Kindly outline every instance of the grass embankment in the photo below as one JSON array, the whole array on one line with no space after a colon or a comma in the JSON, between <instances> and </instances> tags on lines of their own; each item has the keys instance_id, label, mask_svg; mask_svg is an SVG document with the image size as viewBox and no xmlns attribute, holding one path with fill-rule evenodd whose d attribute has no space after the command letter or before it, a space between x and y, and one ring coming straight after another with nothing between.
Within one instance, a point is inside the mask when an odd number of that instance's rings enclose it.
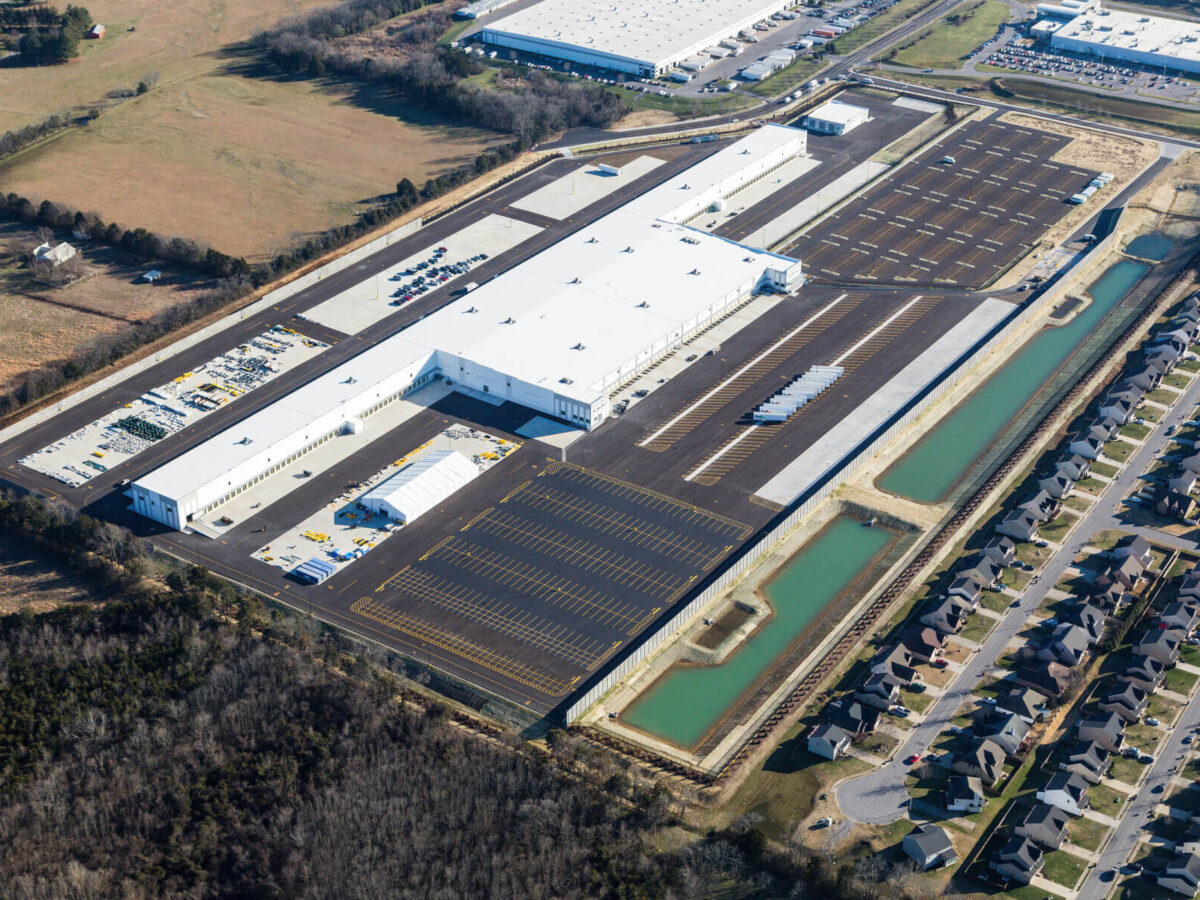
<instances>
[{"instance_id":1,"label":"grass embankment","mask_svg":"<svg viewBox=\"0 0 1200 900\"><path fill-rule=\"evenodd\" d=\"M844 55L872 41L897 27L933 4L934 0L901 0L889 10L871 19L857 28L837 38L831 51L839 55Z\"/></svg>"},{"instance_id":2,"label":"grass embankment","mask_svg":"<svg viewBox=\"0 0 1200 900\"><path fill-rule=\"evenodd\" d=\"M992 37L1009 16L1009 7L1000 0L978 0L972 4L957 9L905 43L894 46L876 59L915 68L956 69L961 61L985 41Z\"/></svg>"},{"instance_id":3,"label":"grass embankment","mask_svg":"<svg viewBox=\"0 0 1200 900\"><path fill-rule=\"evenodd\" d=\"M1081 118L1133 128L1154 130L1192 139L1200 137L1200 114L1192 112L1119 97L1101 96L1059 85L1000 78L983 79L960 76L941 76L907 73L890 73L912 82L944 90L970 92L1016 104L1069 114Z\"/></svg>"}]
</instances>

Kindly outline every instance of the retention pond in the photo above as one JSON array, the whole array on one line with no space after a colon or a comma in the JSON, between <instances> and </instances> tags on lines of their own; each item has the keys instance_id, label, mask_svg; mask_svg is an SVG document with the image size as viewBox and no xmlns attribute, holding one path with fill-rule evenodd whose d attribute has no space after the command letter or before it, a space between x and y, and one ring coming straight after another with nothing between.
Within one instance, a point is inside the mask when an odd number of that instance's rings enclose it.
<instances>
[{"instance_id":1,"label":"retention pond","mask_svg":"<svg viewBox=\"0 0 1200 900\"><path fill-rule=\"evenodd\" d=\"M669 669L621 715L626 724L682 748L693 750L765 671L786 652L809 623L864 572L896 541L896 534L841 515L802 548L763 590L774 614L720 665L679 664Z\"/></svg>"},{"instance_id":2,"label":"retention pond","mask_svg":"<svg viewBox=\"0 0 1200 900\"><path fill-rule=\"evenodd\" d=\"M1063 325L1047 328L1033 338L964 402L939 423L876 482L881 489L925 503L935 503L947 499L953 488L963 483L964 475L984 454L1068 360L1097 330L1099 325L1151 268L1147 264L1123 259L1106 270L1087 290L1092 299L1089 305Z\"/></svg>"}]
</instances>

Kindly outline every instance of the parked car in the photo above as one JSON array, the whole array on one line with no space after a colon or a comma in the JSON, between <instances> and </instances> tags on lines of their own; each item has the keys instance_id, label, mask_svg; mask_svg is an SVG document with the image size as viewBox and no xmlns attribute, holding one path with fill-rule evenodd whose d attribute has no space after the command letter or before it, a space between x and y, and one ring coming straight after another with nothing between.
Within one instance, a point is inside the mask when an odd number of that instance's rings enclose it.
<instances>
[{"instance_id":1,"label":"parked car","mask_svg":"<svg viewBox=\"0 0 1200 900\"><path fill-rule=\"evenodd\" d=\"M1146 717L1144 720L1145 724L1153 726L1157 726L1161 723L1157 718L1151 717Z\"/></svg>"},{"instance_id":2,"label":"parked car","mask_svg":"<svg viewBox=\"0 0 1200 900\"><path fill-rule=\"evenodd\" d=\"M914 754L906 758L905 763L908 765L912 765L920 761L920 755Z\"/></svg>"}]
</instances>

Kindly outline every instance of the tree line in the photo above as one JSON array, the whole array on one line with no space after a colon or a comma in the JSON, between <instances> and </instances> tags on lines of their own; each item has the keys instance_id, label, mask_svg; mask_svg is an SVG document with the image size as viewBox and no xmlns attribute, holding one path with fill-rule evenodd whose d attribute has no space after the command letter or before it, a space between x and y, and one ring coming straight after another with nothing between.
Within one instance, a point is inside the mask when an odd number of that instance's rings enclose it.
<instances>
[{"instance_id":1,"label":"tree line","mask_svg":"<svg viewBox=\"0 0 1200 900\"><path fill-rule=\"evenodd\" d=\"M67 115L59 114L53 114L38 122L15 129L0 134L0 157L7 156L33 144L40 140L66 128L72 124L70 119Z\"/></svg>"},{"instance_id":2,"label":"tree line","mask_svg":"<svg viewBox=\"0 0 1200 900\"><path fill-rule=\"evenodd\" d=\"M85 7L68 5L57 21L49 27L35 25L24 32L18 43L18 51L23 60L32 65L55 64L65 62L78 54L78 45L93 24L92 16Z\"/></svg>"},{"instance_id":3,"label":"tree line","mask_svg":"<svg viewBox=\"0 0 1200 900\"><path fill-rule=\"evenodd\" d=\"M910 867L867 854L770 846L752 814L705 834L680 832L680 797L613 754L564 733L552 731L544 751L506 733L485 741L454 725L449 708L415 691L390 656L244 593L199 567L175 565L155 581L96 582L96 603L67 606L38 616L26 611L0 618L0 872L6 898L153 896L606 898L729 897L824 897L869 900L927 897ZM88 519L28 497L0 496L0 534L60 555L72 567L106 552ZM64 542L92 542L92 551L62 550ZM654 840L661 829L674 829L669 841Z\"/></svg>"},{"instance_id":4,"label":"tree line","mask_svg":"<svg viewBox=\"0 0 1200 900\"><path fill-rule=\"evenodd\" d=\"M618 95L592 84L583 84L538 70L513 70L511 84L502 90L489 90L464 83L464 79L485 71L483 63L451 48L436 46L434 40L449 22L444 17L441 30L424 28L403 34L405 43L415 44L407 59L377 58L363 47L338 43L340 37L376 26L391 9L393 16L423 5L415 0L387 4L351 0L338 6L292 17L255 36L255 42L266 58L282 71L320 76L330 73L363 81L382 83L420 106L479 125L513 134L525 148L553 133L577 126L608 127L630 110Z\"/></svg>"}]
</instances>

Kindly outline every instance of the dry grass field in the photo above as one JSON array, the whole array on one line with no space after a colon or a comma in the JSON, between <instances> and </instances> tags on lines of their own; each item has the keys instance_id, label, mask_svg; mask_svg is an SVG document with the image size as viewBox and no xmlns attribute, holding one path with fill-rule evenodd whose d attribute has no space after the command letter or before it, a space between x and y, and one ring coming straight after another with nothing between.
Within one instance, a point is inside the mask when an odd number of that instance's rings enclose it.
<instances>
[{"instance_id":1,"label":"dry grass field","mask_svg":"<svg viewBox=\"0 0 1200 900\"><path fill-rule=\"evenodd\" d=\"M85 580L58 567L54 561L14 541L0 538L0 615L7 615L26 608L35 613L41 613L67 603L83 602L90 599L88 587Z\"/></svg>"},{"instance_id":2,"label":"dry grass field","mask_svg":"<svg viewBox=\"0 0 1200 900\"><path fill-rule=\"evenodd\" d=\"M145 267L131 267L118 264L111 250L101 247L83 251L87 276L59 289L34 281L20 258L35 243L32 230L9 223L0 225L0 317L5 339L0 345L0 388L15 376L53 360L66 358L100 338L125 330L167 308L192 300L212 285L185 274L164 270L164 278L153 286L137 282Z\"/></svg>"},{"instance_id":3,"label":"dry grass field","mask_svg":"<svg viewBox=\"0 0 1200 900\"><path fill-rule=\"evenodd\" d=\"M287 245L301 234L351 221L361 202L390 191L403 176L418 182L457 166L500 138L492 132L456 126L405 105L372 96L369 104L356 102L354 89L308 82L247 78L235 73L242 61L230 51L257 29L317 3L255 0L242 4L96 0L88 5L95 19L108 25L108 38L84 44L82 56L68 65L46 68L0 68L0 130L37 120L56 110L84 108L110 91L133 86L150 72L160 73L159 86L148 94L121 104L92 123L0 164L0 185L36 200L51 198L122 223L203 241L225 252L255 260Z\"/></svg>"}]
</instances>

